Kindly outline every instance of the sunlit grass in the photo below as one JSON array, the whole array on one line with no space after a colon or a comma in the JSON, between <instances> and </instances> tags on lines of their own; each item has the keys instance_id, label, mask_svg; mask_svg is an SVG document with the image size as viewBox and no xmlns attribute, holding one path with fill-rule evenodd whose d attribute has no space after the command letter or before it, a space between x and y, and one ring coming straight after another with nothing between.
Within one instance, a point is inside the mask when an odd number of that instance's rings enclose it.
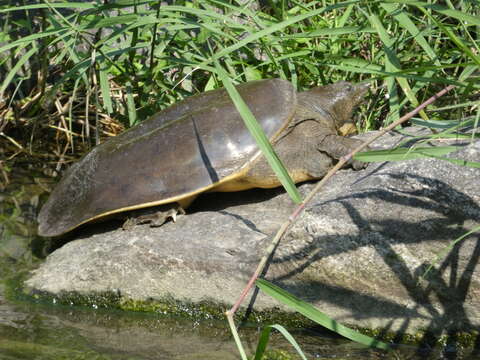
<instances>
[{"instance_id":1,"label":"sunlit grass","mask_svg":"<svg viewBox=\"0 0 480 360\"><path fill-rule=\"evenodd\" d=\"M97 111L120 120L128 127L182 98L220 85L213 61L221 60L235 82L274 77L288 79L300 90L345 79L355 82L370 79L374 85L372 94L357 116L360 131L375 129L397 119L405 108L412 108L441 87L451 83L459 85L454 94L442 101L442 107L459 103L465 105L437 113L432 109L420 115L424 121L462 118L473 115L478 106L478 90L479 47L477 31L480 26L479 10L472 2L462 1L446 7L421 2L403 1L368 2L357 0L337 3L325 1L297 2L272 2L278 6L261 8L255 3L239 6L236 2L211 1L179 2L158 8L158 2L123 1L111 4L45 2L21 7L2 6L0 12L4 24L0 37L5 40L0 46L0 91L4 112L10 104L20 116L33 117L47 113L54 115L56 110L46 106L58 99L61 105L69 107L68 120L73 122L73 129L86 136L87 128L78 124L79 112L89 125L96 125L92 114ZM46 117L40 117L38 126L51 132ZM28 97L32 103L20 109L15 107L17 102ZM77 89L73 100L66 97L75 85ZM63 126L55 115L50 120ZM89 97L88 107L75 105L79 103L85 104ZM94 92L99 98L99 105L95 100Z\"/></svg>"}]
</instances>

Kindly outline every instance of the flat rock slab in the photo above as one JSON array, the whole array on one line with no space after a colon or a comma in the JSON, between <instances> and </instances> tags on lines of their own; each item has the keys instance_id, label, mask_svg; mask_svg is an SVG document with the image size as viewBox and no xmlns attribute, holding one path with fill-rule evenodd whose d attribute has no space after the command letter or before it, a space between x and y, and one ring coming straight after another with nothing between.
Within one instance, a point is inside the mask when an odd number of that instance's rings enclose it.
<instances>
[{"instance_id":1,"label":"flat rock slab","mask_svg":"<svg viewBox=\"0 0 480 360\"><path fill-rule=\"evenodd\" d=\"M334 176L323 191L318 194L278 247L265 277L301 298L311 303L336 320L364 327L414 333L420 329L476 329L480 323L480 278L476 270L480 252L479 232L464 236L467 232L479 226L480 212L480 169L455 165L449 162L431 158L397 162L371 164L363 171L343 170ZM52 253L26 282L27 289L57 294L74 291L84 295L112 291L127 299L140 300L173 298L187 303L206 301L222 304L233 304L257 264L272 236L294 207L286 194L277 189L268 191L258 190L229 194L208 194L197 202L191 213L159 228L140 226L130 231L116 229L88 236L82 235ZM448 156L480 162L480 140ZM255 299L254 308L258 310L277 308L279 303L260 293ZM387 147L402 139L401 134L385 135L377 147ZM314 184L304 184L299 188L305 195ZM434 267L424 276L431 262ZM454 245L453 240L463 238Z\"/></svg>"}]
</instances>

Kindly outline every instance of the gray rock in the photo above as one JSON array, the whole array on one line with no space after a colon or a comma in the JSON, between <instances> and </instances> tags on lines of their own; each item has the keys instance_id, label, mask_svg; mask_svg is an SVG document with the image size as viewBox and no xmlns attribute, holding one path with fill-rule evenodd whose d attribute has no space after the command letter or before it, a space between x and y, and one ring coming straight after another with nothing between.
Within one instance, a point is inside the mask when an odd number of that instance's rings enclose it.
<instances>
[{"instance_id":1,"label":"gray rock","mask_svg":"<svg viewBox=\"0 0 480 360\"><path fill-rule=\"evenodd\" d=\"M317 196L281 242L268 269L266 278L312 304L339 321L364 327L415 332L420 329L440 330L453 327L468 331L480 324L480 280L476 267L480 253L479 232L467 236L450 249L452 242L480 224L480 169L459 166L433 158L397 162L371 164L363 171L342 170L330 180L326 188ZM119 292L123 298L136 300L173 298L185 302L213 301L217 303L232 304L242 290L274 233L294 208L287 196L279 189L267 191L259 190L230 194L208 194L197 202L191 213L159 228L140 226L128 232L117 229L71 241L48 256L46 262L25 282L29 289L58 294L71 291L87 294L109 291ZM480 140L459 150L450 157L480 162ZM258 310L279 307L276 301L260 293L255 299L254 308ZM385 135L377 146L384 147L399 141L402 135ZM306 183L299 188L306 194L315 185ZM435 264L432 270L422 277L431 262Z\"/></svg>"}]
</instances>

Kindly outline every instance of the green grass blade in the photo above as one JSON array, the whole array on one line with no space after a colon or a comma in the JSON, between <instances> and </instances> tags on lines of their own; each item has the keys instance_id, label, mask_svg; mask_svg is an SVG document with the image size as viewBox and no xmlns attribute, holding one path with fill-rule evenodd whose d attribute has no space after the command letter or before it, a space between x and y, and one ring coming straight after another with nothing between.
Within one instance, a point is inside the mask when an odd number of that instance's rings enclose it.
<instances>
[{"instance_id":1,"label":"green grass blade","mask_svg":"<svg viewBox=\"0 0 480 360\"><path fill-rule=\"evenodd\" d=\"M129 123L130 127L134 126L137 122L138 121L135 103L133 98L132 87L129 81L126 85L127 103L127 112L128 110Z\"/></svg>"},{"instance_id":2,"label":"green grass blade","mask_svg":"<svg viewBox=\"0 0 480 360\"><path fill-rule=\"evenodd\" d=\"M430 9L441 14L454 18L463 22L469 25L480 25L480 18L463 12L458 10L452 9L441 5L435 4L431 4L424 2L419 1L401 0L384 0L385 2L405 4L408 5L413 5L419 7L425 8L426 9Z\"/></svg>"},{"instance_id":3,"label":"green grass blade","mask_svg":"<svg viewBox=\"0 0 480 360\"><path fill-rule=\"evenodd\" d=\"M101 63L99 71L99 79L102 96L104 108L109 114L113 113L113 107L111 98L110 93L110 89L108 79L108 72L101 67L106 65Z\"/></svg>"},{"instance_id":4,"label":"green grass blade","mask_svg":"<svg viewBox=\"0 0 480 360\"><path fill-rule=\"evenodd\" d=\"M47 37L52 36L59 33L68 31L68 28L59 28L61 29L56 29L46 30L40 33L26 36L12 42L1 47L0 48L0 53L7 50L21 45L25 43L33 43L34 40L36 40ZM73 30L72 32L69 33L73 33Z\"/></svg>"},{"instance_id":5,"label":"green grass blade","mask_svg":"<svg viewBox=\"0 0 480 360\"><path fill-rule=\"evenodd\" d=\"M76 35L78 34L75 26L72 26L70 21L66 18L62 18L63 22L67 24L71 30L70 32L58 36L56 40L60 38L64 39L63 44L64 47L67 51L70 57L70 59L74 64L78 64L81 60L80 61L80 56L76 48L76 39L77 41ZM58 27L62 26L57 21L53 14L47 14L50 21L54 26ZM81 76L86 87L88 88L89 82L88 78L85 73L80 72L79 76ZM87 60L89 61L89 65L91 64L90 60L87 56ZM55 89L56 85L53 88Z\"/></svg>"},{"instance_id":6,"label":"green grass blade","mask_svg":"<svg viewBox=\"0 0 480 360\"><path fill-rule=\"evenodd\" d=\"M138 19L138 15L136 14L127 14L129 15L112 16L114 17L104 18L98 18L86 25L87 28L92 29L100 28L105 27L109 27L120 24L123 25L136 22Z\"/></svg>"},{"instance_id":7,"label":"green grass blade","mask_svg":"<svg viewBox=\"0 0 480 360\"><path fill-rule=\"evenodd\" d=\"M457 146L439 146L437 147L428 147L406 148L399 148L388 150L380 150L368 151L355 154L354 158L361 161L368 162L398 161L400 161L422 158L442 156L459 149Z\"/></svg>"},{"instance_id":8,"label":"green grass blade","mask_svg":"<svg viewBox=\"0 0 480 360\"><path fill-rule=\"evenodd\" d=\"M271 326L266 326L262 331L260 335L259 342L258 342L254 358L254 360L262 360L262 358L264 354L267 347L270 336L270 335L272 328Z\"/></svg>"},{"instance_id":9,"label":"green grass blade","mask_svg":"<svg viewBox=\"0 0 480 360\"><path fill-rule=\"evenodd\" d=\"M62 77L61 79L57 81L50 91L51 94L55 93L61 85L69 79L74 78L80 75L83 76L93 61L90 57L86 57L82 59L76 58L75 51L71 50L71 56L75 63L75 65L68 70ZM129 47L121 49L109 51L105 55L110 56L117 56L122 54L127 53L133 49L138 49L147 47L151 44L145 42L141 43L134 47ZM94 62L102 62L106 60L103 54L97 54L95 58Z\"/></svg>"},{"instance_id":10,"label":"green grass blade","mask_svg":"<svg viewBox=\"0 0 480 360\"><path fill-rule=\"evenodd\" d=\"M470 66L466 66L460 75L459 78L460 81L466 81L467 79L478 71L478 66L472 65L468 65ZM473 84L475 84L474 82Z\"/></svg>"},{"instance_id":11,"label":"green grass blade","mask_svg":"<svg viewBox=\"0 0 480 360\"><path fill-rule=\"evenodd\" d=\"M480 108L480 101L468 101L462 103L452 104L435 108L434 111L437 112L445 110L449 110L457 108L461 108L466 107L464 108L471 106L478 108Z\"/></svg>"},{"instance_id":12,"label":"green grass blade","mask_svg":"<svg viewBox=\"0 0 480 360\"><path fill-rule=\"evenodd\" d=\"M174 24L170 24L168 20L164 21L163 24L162 19L158 19L152 16L142 16L138 17L136 21L127 25L116 29L110 34L96 43L97 47L103 44L108 44L113 47L115 42L119 38L123 37L128 38L131 34L137 28L145 28L150 25L155 25L161 23L164 28L165 32L173 32L177 30L188 30L197 29L201 27L198 25L183 24L179 25ZM88 27L85 26L81 28L87 31Z\"/></svg>"},{"instance_id":13,"label":"green grass blade","mask_svg":"<svg viewBox=\"0 0 480 360\"><path fill-rule=\"evenodd\" d=\"M398 11L398 6L395 4L384 3L380 5L389 13L392 14L399 24L401 26L407 30L414 39L422 48L429 57L436 62L437 66L440 64L434 51L429 44L421 32L409 17L404 11Z\"/></svg>"},{"instance_id":14,"label":"green grass blade","mask_svg":"<svg viewBox=\"0 0 480 360\"><path fill-rule=\"evenodd\" d=\"M397 71L401 70L401 64L394 50L394 45L395 41L390 36L377 15L371 13L369 19L373 27L376 29L379 36L384 45L385 55L385 69L388 71ZM407 80L402 77L396 77L396 80L409 100L415 108L419 103ZM398 97L394 89L395 85L391 80L388 80L387 85L394 96L391 100L391 106L393 106L394 112L393 121L397 120L399 113L399 108ZM423 110L419 113L426 121L428 118Z\"/></svg>"},{"instance_id":15,"label":"green grass blade","mask_svg":"<svg viewBox=\"0 0 480 360\"><path fill-rule=\"evenodd\" d=\"M472 86L480 89L480 84L479 84L473 80L467 84L466 78L464 82L452 79L448 79L444 77L433 77L429 78L412 74L408 74L409 71L415 71L414 69L410 69L399 71L386 71L378 70L378 65L372 64L367 66L326 64L328 66L335 69L357 73L377 75L385 77L389 78L392 77L398 78L399 77L421 81L427 83L434 83L448 85L454 85L459 87L463 87ZM442 67L448 68L450 66L446 65ZM459 64L455 64L454 66L459 66Z\"/></svg>"},{"instance_id":16,"label":"green grass blade","mask_svg":"<svg viewBox=\"0 0 480 360\"><path fill-rule=\"evenodd\" d=\"M348 23L350 18L354 12L355 6L352 4L346 7L342 15L338 21L335 21L338 28L339 27L343 27ZM338 39L335 36L332 40L334 41Z\"/></svg>"},{"instance_id":17,"label":"green grass blade","mask_svg":"<svg viewBox=\"0 0 480 360\"><path fill-rule=\"evenodd\" d=\"M256 351L255 355L254 360L262 360L264 354L270 337L271 329L275 329L281 333L285 338L294 348L303 360L307 360L307 359L300 347L296 341L290 333L281 325L276 324L274 325L269 325L265 327L262 331Z\"/></svg>"},{"instance_id":18,"label":"green grass blade","mask_svg":"<svg viewBox=\"0 0 480 360\"><path fill-rule=\"evenodd\" d=\"M58 2L60 3L41 4L37 4L21 6L14 6L4 9L0 9L0 13L4 13L12 11L35 9L52 8L50 7L59 8L70 8L87 9L91 9L96 7L96 5L91 3L71 2Z\"/></svg>"},{"instance_id":19,"label":"green grass blade","mask_svg":"<svg viewBox=\"0 0 480 360\"><path fill-rule=\"evenodd\" d=\"M394 60L398 61L391 48L392 42L385 29L377 16L372 13L368 18L371 24L376 30L383 43L384 52L385 72L393 72L398 70L400 66L396 66L393 62ZM395 121L399 119L400 109L400 103L397 90L395 83L395 79L391 76L388 76L385 80L389 97L388 98L390 111L386 122L387 124Z\"/></svg>"},{"instance_id":20,"label":"green grass blade","mask_svg":"<svg viewBox=\"0 0 480 360\"><path fill-rule=\"evenodd\" d=\"M480 134L476 133L468 134L462 134L456 133L454 134L444 134L440 137L442 138L449 139L471 139L480 138Z\"/></svg>"},{"instance_id":21,"label":"green grass blade","mask_svg":"<svg viewBox=\"0 0 480 360\"><path fill-rule=\"evenodd\" d=\"M442 30L459 49L468 56L480 67L480 57L475 54L452 30L451 28L443 24L439 21L434 18L424 7L418 6L419 10L420 10L441 28Z\"/></svg>"},{"instance_id":22,"label":"green grass blade","mask_svg":"<svg viewBox=\"0 0 480 360\"><path fill-rule=\"evenodd\" d=\"M295 38L306 38L324 36L334 36L351 34L358 33L373 33L376 31L372 27L360 26L344 26L346 27L328 28L323 28L306 32L303 32L290 35L283 36L282 39Z\"/></svg>"},{"instance_id":23,"label":"green grass blade","mask_svg":"<svg viewBox=\"0 0 480 360\"><path fill-rule=\"evenodd\" d=\"M480 66L480 56L478 56L465 44L463 42L450 28L443 26L442 25L442 30L446 33L453 43L457 45L457 47L470 57L477 65L478 66Z\"/></svg>"},{"instance_id":24,"label":"green grass blade","mask_svg":"<svg viewBox=\"0 0 480 360\"><path fill-rule=\"evenodd\" d=\"M463 159L449 158L443 157L439 157L433 156L436 158L442 160L447 161L456 165L461 166L469 167L474 168L480 168L480 162L478 162L468 161ZM468 138L470 138L470 136L465 137Z\"/></svg>"},{"instance_id":25,"label":"green grass blade","mask_svg":"<svg viewBox=\"0 0 480 360\"><path fill-rule=\"evenodd\" d=\"M240 354L242 360L248 360L247 356L240 338L238 333L237 328L234 322L233 316L231 316L227 315L227 320L233 337L238 350Z\"/></svg>"},{"instance_id":26,"label":"green grass blade","mask_svg":"<svg viewBox=\"0 0 480 360\"><path fill-rule=\"evenodd\" d=\"M478 107L477 110L476 115L474 121L474 126L473 130L471 134L471 138L473 142L474 138L479 136L478 132L477 134L478 127L480 123L480 107Z\"/></svg>"},{"instance_id":27,"label":"green grass blade","mask_svg":"<svg viewBox=\"0 0 480 360\"><path fill-rule=\"evenodd\" d=\"M246 126L256 141L263 154L289 195L295 203L301 203L302 199L293 181L289 175L288 172L275 152L273 148L259 124L245 102L243 100L226 73L216 61L216 66L217 72L224 86L244 121Z\"/></svg>"},{"instance_id":28,"label":"green grass blade","mask_svg":"<svg viewBox=\"0 0 480 360\"><path fill-rule=\"evenodd\" d=\"M147 4L152 3L158 3L158 0L143 0L145 1L139 0L115 0L117 1L108 2L104 2L105 5L97 6L98 11L100 11L112 9L119 9L128 7L133 6L138 6Z\"/></svg>"},{"instance_id":29,"label":"green grass blade","mask_svg":"<svg viewBox=\"0 0 480 360\"><path fill-rule=\"evenodd\" d=\"M410 120L412 124L429 128L442 129L448 129L459 124L458 120L432 120L426 121L421 119L415 118L414 118ZM467 122L464 124L467 125Z\"/></svg>"},{"instance_id":30,"label":"green grass blade","mask_svg":"<svg viewBox=\"0 0 480 360\"><path fill-rule=\"evenodd\" d=\"M204 10L197 8L183 6L171 5L162 6L161 11L164 16L172 14L172 16L175 16L175 13L184 13L192 15L199 18L212 20L214 19L218 22L227 24L233 28L240 29L246 31L247 29L244 25L240 24L234 20L231 16L226 16L211 10Z\"/></svg>"},{"instance_id":31,"label":"green grass blade","mask_svg":"<svg viewBox=\"0 0 480 360\"><path fill-rule=\"evenodd\" d=\"M232 45L218 52L214 55L208 60L205 62L208 63L217 60L224 56L229 54L234 51L240 48L265 36L269 35L273 33L281 30L291 25L307 19L314 16L319 15L324 12L338 8L342 8L347 6L351 4L357 3L361 0L355 0L347 2L343 2L333 5L324 7L299 15L290 18L280 23L275 24L252 34L246 37Z\"/></svg>"},{"instance_id":32,"label":"green grass blade","mask_svg":"<svg viewBox=\"0 0 480 360\"><path fill-rule=\"evenodd\" d=\"M426 276L431 270L441 259L446 257L449 252L451 252L455 245L462 240L472 234L478 232L480 232L480 226L478 226L462 235L456 239L452 241L439 253L438 253L436 257L428 267L423 274L422 277L425 278Z\"/></svg>"},{"instance_id":33,"label":"green grass blade","mask_svg":"<svg viewBox=\"0 0 480 360\"><path fill-rule=\"evenodd\" d=\"M303 360L307 360L306 356L305 355L302 351L299 345L290 333L282 326L278 324L275 324L270 326L280 332L291 345L292 345L299 355Z\"/></svg>"},{"instance_id":34,"label":"green grass blade","mask_svg":"<svg viewBox=\"0 0 480 360\"><path fill-rule=\"evenodd\" d=\"M332 319L311 305L297 298L291 294L269 282L263 279L258 279L255 284L264 292L275 299L297 311L306 317L315 322L336 333L354 341L367 346L387 350L391 348L388 344L357 332L343 325Z\"/></svg>"},{"instance_id":35,"label":"green grass blade","mask_svg":"<svg viewBox=\"0 0 480 360\"><path fill-rule=\"evenodd\" d=\"M76 98L77 91L79 87L79 84L82 79L80 77L75 80L71 97L70 96L69 103L70 103L68 109L69 113L68 114L69 129L72 133L73 131L73 103L75 102ZM74 148L74 144L75 138L73 135L71 138L72 146L72 148Z\"/></svg>"},{"instance_id":36,"label":"green grass blade","mask_svg":"<svg viewBox=\"0 0 480 360\"><path fill-rule=\"evenodd\" d=\"M0 97L1 99L3 93L12 80L19 70L37 51L36 47L32 47L29 51L24 54L15 64L5 77L5 78L0 88Z\"/></svg>"}]
</instances>

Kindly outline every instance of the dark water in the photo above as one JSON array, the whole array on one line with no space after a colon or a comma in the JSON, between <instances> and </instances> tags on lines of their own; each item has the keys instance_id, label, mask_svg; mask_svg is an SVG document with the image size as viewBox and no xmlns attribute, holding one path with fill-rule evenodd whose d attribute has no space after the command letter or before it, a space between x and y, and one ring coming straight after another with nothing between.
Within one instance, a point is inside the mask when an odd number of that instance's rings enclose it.
<instances>
[{"instance_id":1,"label":"dark water","mask_svg":"<svg viewBox=\"0 0 480 360\"><path fill-rule=\"evenodd\" d=\"M0 360L7 359L66 359L132 360L137 359L194 359L217 360L241 359L225 321L199 321L188 319L181 319L153 313L136 313L117 310L100 309L40 303L31 298L23 297L20 292L12 289L22 284L11 280L20 278L37 266L49 252L49 244L35 237L35 217L45 192L41 181L30 175L1 188L0 195ZM291 332L309 359L441 359L480 358L473 354L463 354L459 350L440 347L433 349L402 346L391 352L374 351L318 329L312 330L298 329ZM276 333L271 337L269 359L282 360L300 358L282 336ZM260 335L260 328L244 326L239 331L248 354L253 354Z\"/></svg>"}]
</instances>

